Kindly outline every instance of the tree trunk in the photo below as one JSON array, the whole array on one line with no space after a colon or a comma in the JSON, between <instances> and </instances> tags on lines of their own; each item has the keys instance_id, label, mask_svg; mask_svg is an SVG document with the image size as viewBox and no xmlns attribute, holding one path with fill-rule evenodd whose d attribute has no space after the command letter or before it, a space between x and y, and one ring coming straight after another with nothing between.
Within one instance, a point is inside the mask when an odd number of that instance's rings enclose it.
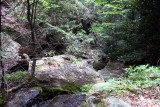
<instances>
[{"instance_id":1,"label":"tree trunk","mask_svg":"<svg viewBox=\"0 0 160 107\"><path fill-rule=\"evenodd\" d=\"M2 47L2 35L1 26L1 22L0 24L0 68L2 69L0 69L2 73L1 77L2 75L1 80L1 87L0 87L2 94L2 107L5 105L6 96L5 87L5 83L4 79L5 75L3 63L2 58L3 58L2 55L3 52ZM1 20L1 14L2 16L1 10L0 12L0 22ZM1 9L1 3L0 5L0 9Z\"/></svg>"}]
</instances>

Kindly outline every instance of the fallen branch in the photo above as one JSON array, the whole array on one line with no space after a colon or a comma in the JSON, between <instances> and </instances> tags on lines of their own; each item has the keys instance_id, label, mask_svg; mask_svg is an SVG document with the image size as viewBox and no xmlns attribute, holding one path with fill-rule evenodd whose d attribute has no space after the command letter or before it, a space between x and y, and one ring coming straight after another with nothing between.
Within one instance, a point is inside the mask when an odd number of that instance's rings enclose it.
<instances>
[{"instance_id":1,"label":"fallen branch","mask_svg":"<svg viewBox=\"0 0 160 107\"><path fill-rule=\"evenodd\" d=\"M30 84L32 82L30 81L26 80L28 81L26 81L21 84L17 86L7 90L6 92L8 93L16 91L21 88L25 85Z\"/></svg>"}]
</instances>

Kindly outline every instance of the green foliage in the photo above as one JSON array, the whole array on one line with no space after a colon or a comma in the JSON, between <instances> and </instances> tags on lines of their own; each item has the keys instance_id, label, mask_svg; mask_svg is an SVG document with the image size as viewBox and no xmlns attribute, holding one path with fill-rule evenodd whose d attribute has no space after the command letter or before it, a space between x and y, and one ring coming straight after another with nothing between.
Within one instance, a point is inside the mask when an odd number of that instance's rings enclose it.
<instances>
[{"instance_id":1,"label":"green foliage","mask_svg":"<svg viewBox=\"0 0 160 107\"><path fill-rule=\"evenodd\" d=\"M50 57L56 56L55 55L55 51L51 50L50 51L45 53L45 56Z\"/></svg>"},{"instance_id":2,"label":"green foliage","mask_svg":"<svg viewBox=\"0 0 160 107\"><path fill-rule=\"evenodd\" d=\"M84 30L81 22L81 18L88 21L91 19L92 15L90 15L90 11L81 1L77 0L39 0L37 4L37 8L36 13L37 13L36 18L36 34L37 38L43 39L44 38L49 34L53 35L52 39L47 48L51 48L54 49L53 46L55 47L55 43L57 47L57 45L62 44L64 48L59 52L55 52L56 54L60 54L64 53L68 54L72 54L76 56L80 56L83 54L85 46L93 42L94 39L92 35L88 36ZM5 10L12 13L11 14L17 18L18 20L26 22L27 20L27 9L26 0L23 0L23 2L17 5L16 2L12 2L12 6L14 7L16 5L15 11L9 10ZM41 51L41 44L40 42L37 46L39 51ZM33 3L33 0L30 0L30 3ZM45 53L42 54L45 55Z\"/></svg>"},{"instance_id":3,"label":"green foliage","mask_svg":"<svg viewBox=\"0 0 160 107\"><path fill-rule=\"evenodd\" d=\"M84 51L84 47L88 44L93 43L94 40L92 36L90 36L86 35L84 30L82 30L82 26L80 25L76 25L74 26L73 24L73 28L68 28L68 31L62 29L62 28L55 26L52 25L48 23L45 24L51 28L48 29L51 29L61 34L58 35L61 36L64 43L65 45L65 43L67 44L66 51L65 53L67 54L71 54L76 56L80 56L82 55ZM75 27L81 29L81 30L76 33L78 34L74 34L72 31L72 29Z\"/></svg>"},{"instance_id":4,"label":"green foliage","mask_svg":"<svg viewBox=\"0 0 160 107\"><path fill-rule=\"evenodd\" d=\"M106 54L107 54L113 59L117 59L121 61L131 61L135 60L140 57L146 58L146 62L148 62L152 63L151 60L153 60L158 59L160 54L159 39L157 35L158 34L159 34L157 30L159 25L159 24L155 21L159 19L160 15L160 14L157 13L159 8L158 3L159 5L160 1L159 0L155 0L155 3L151 0L146 1L144 0L139 1L137 0L106 0L108 1L100 0L95 0L95 6L97 6L97 14L96 16L97 22L92 25L92 29L98 36L100 40L98 43L103 44L103 48ZM155 54L157 55L153 55L153 53ZM153 44L151 43L154 42Z\"/></svg>"},{"instance_id":5,"label":"green foliage","mask_svg":"<svg viewBox=\"0 0 160 107\"><path fill-rule=\"evenodd\" d=\"M86 32L82 29L82 25L80 19L81 18L88 19L89 17L89 15L84 15L85 10L87 12L88 12L87 8L81 2L77 0L65 0L59 1L57 0L53 1L49 0L45 1L46 0L40 0L40 4L38 4L38 6L37 10L39 14L38 15L38 19L39 23L45 23L44 27L49 31L56 32L57 35L61 37L58 38L61 39L61 42L64 43L66 51L64 52L67 54L71 54L76 56L80 56L82 55L84 51L84 47L88 44L90 44L94 40L92 36L89 36L85 34ZM57 39L56 37L53 39Z\"/></svg>"},{"instance_id":6,"label":"green foliage","mask_svg":"<svg viewBox=\"0 0 160 107\"><path fill-rule=\"evenodd\" d=\"M5 80L9 82L23 82L21 81L25 80L29 79L29 74L28 74L25 72L17 72L10 74L6 74Z\"/></svg>"},{"instance_id":7,"label":"green foliage","mask_svg":"<svg viewBox=\"0 0 160 107\"><path fill-rule=\"evenodd\" d=\"M127 72L124 75L125 78L126 76L126 79L120 79L120 81L115 81L113 82L118 83L118 87L122 87L122 89L133 90L141 88L145 88L158 86L160 83L160 78L158 76L160 73L160 68L158 67L151 66L147 65L142 65L138 66L135 66L137 67L131 66L129 68L123 69ZM155 77L157 76L157 78L153 78Z\"/></svg>"},{"instance_id":8,"label":"green foliage","mask_svg":"<svg viewBox=\"0 0 160 107\"><path fill-rule=\"evenodd\" d=\"M60 38L64 38L62 42L65 44L66 54L72 54L78 56L82 55L84 51L85 45L94 43L94 39L93 35L87 35L83 28L81 20L82 19L92 23L92 27L91 31L98 36L99 43L103 48L106 54L108 54L110 58L122 61L133 61L140 57L147 58L146 62L159 59L160 55L160 50L159 25L159 19L160 15L158 11L159 11L160 7L159 5L160 1L158 0L114 0L39 0L37 7L37 15L38 23L35 25L42 27L43 30L37 34L40 38L47 34L42 34L43 31L49 32L51 30L55 32ZM23 3L16 7L12 13L10 9L6 9L5 11L12 14L23 21L26 21L26 8L25 4L26 0L23 0ZM17 4L13 1L11 5L15 6ZM45 21L45 26L39 26ZM34 0L30 0L31 4Z\"/></svg>"},{"instance_id":9,"label":"green foliage","mask_svg":"<svg viewBox=\"0 0 160 107\"><path fill-rule=\"evenodd\" d=\"M135 66L130 66L130 67L125 69L126 73L123 76L123 78L115 79L109 79L107 82L108 84L100 86L93 90L94 91L102 91L106 93L119 94L131 92L137 93L141 93L141 89L146 88L144 89L151 88L155 88L159 86L160 84L160 77L154 78L153 77L157 75L157 76L160 75L160 68L158 67L151 66L147 65L140 65L140 66L133 67ZM89 91L93 85L91 84L90 84L82 87L82 90L87 91Z\"/></svg>"},{"instance_id":10,"label":"green foliage","mask_svg":"<svg viewBox=\"0 0 160 107\"><path fill-rule=\"evenodd\" d=\"M132 83L134 84L141 87L145 88L150 87L156 85L158 85L160 82L160 78L158 77L160 74L160 68L158 67L150 66L149 68L149 65L142 65L138 66L135 66L137 67L131 66L130 67L125 69L126 73L123 75L128 79L134 82Z\"/></svg>"},{"instance_id":11,"label":"green foliage","mask_svg":"<svg viewBox=\"0 0 160 107\"><path fill-rule=\"evenodd\" d=\"M71 59L71 62L75 64L79 61L82 61L82 58L74 58L76 59Z\"/></svg>"},{"instance_id":12,"label":"green foliage","mask_svg":"<svg viewBox=\"0 0 160 107\"><path fill-rule=\"evenodd\" d=\"M118 80L109 80L109 82L113 84L112 88L114 89L112 90L119 90L125 92L130 91L139 92L141 88L147 88L151 87L153 88L158 87L158 86L160 83L160 78L158 77L159 78L154 78L154 79L151 77L158 76L160 73L160 68L158 67L151 66L147 65L142 65L138 66L135 66L137 67L131 66L130 67L125 69L126 73L125 72L124 77L125 77L127 78L123 78Z\"/></svg>"},{"instance_id":13,"label":"green foliage","mask_svg":"<svg viewBox=\"0 0 160 107\"><path fill-rule=\"evenodd\" d=\"M79 32L75 35L71 35L67 37L66 36L66 40L70 43L67 47L66 50L66 54L71 54L79 57L83 54L85 50L84 50L87 45L94 42L92 41L94 40L92 36L89 36L83 33L85 32L82 31L80 32Z\"/></svg>"},{"instance_id":14,"label":"green foliage","mask_svg":"<svg viewBox=\"0 0 160 107\"><path fill-rule=\"evenodd\" d=\"M48 33L42 34L43 31L49 32L50 31L56 32L57 36L61 36L57 39L63 39L61 42L65 43L66 54L72 54L78 56L82 55L84 51L86 45L95 43L94 42L95 37L91 34L89 35L84 31L81 19L91 22L92 26L91 32L98 37L98 44L100 44L107 55L112 59L118 60L126 62L126 61L130 61L130 62L134 61L140 57L145 58L145 62L152 62L152 60L157 60L160 56L160 52L159 23L158 24L160 15L158 12L160 8L159 4L160 2L159 0L115 0L53 0L39 0L37 7L37 11L38 15L37 16L38 22L36 26L42 27L43 30L37 34L40 38ZM26 19L26 14L25 7L25 0L24 3L19 5L15 9L12 13L13 14L23 21L27 20ZM45 23L45 25L40 26L41 23ZM6 12L10 13L10 10L6 10ZM13 6L17 4L13 2ZM33 3L33 0L29 1Z\"/></svg>"},{"instance_id":15,"label":"green foliage","mask_svg":"<svg viewBox=\"0 0 160 107\"><path fill-rule=\"evenodd\" d=\"M51 29L55 30L55 31L67 36L71 35L73 34L70 34L64 30L59 27L54 26L48 23L46 23L50 28Z\"/></svg>"},{"instance_id":16,"label":"green foliage","mask_svg":"<svg viewBox=\"0 0 160 107\"><path fill-rule=\"evenodd\" d=\"M93 84L88 84L84 85L80 88L82 92L86 92L90 90L92 88Z\"/></svg>"},{"instance_id":17,"label":"green foliage","mask_svg":"<svg viewBox=\"0 0 160 107\"><path fill-rule=\"evenodd\" d=\"M130 34L130 31L134 31L135 28L137 23L131 20L126 20L127 14L131 13L130 9L130 5L131 7L133 3L128 1L114 0L110 0L112 1L103 2L102 10L99 12L96 13L100 16L97 16L98 20L104 22L102 23L94 23L92 26L92 30L99 36L100 40L99 42L103 44L104 48L104 51L113 59L118 59L122 61L131 60L135 58L133 57L125 57L129 55L128 54L132 53L135 47L132 47L133 43L132 45L133 42L130 42L130 39L134 39L132 38L134 34Z\"/></svg>"}]
</instances>

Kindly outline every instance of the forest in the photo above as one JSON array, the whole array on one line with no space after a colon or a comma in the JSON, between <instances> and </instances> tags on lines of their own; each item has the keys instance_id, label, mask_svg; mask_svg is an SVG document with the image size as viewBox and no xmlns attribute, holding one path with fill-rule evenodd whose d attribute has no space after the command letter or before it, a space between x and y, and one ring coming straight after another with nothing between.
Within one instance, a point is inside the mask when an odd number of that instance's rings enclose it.
<instances>
[{"instance_id":1,"label":"forest","mask_svg":"<svg viewBox=\"0 0 160 107\"><path fill-rule=\"evenodd\" d=\"M0 5L0 18L1 22L0 29L0 107L160 107L160 11L160 0L1 0Z\"/></svg>"}]
</instances>

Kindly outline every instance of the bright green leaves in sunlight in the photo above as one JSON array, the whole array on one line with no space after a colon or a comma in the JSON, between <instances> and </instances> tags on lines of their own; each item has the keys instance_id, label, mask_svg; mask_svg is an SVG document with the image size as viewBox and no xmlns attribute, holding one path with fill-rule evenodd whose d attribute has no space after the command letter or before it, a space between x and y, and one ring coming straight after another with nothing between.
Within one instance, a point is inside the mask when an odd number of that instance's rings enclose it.
<instances>
[{"instance_id":1,"label":"bright green leaves in sunlight","mask_svg":"<svg viewBox=\"0 0 160 107\"><path fill-rule=\"evenodd\" d=\"M160 84L160 76L159 78L160 74L160 68L158 67L151 66L147 65L140 65L135 67L133 66L128 67L130 68L123 69L127 72L123 75L128 79L134 82L132 83L136 85L136 86L140 86L144 88L151 87L155 85L156 85Z\"/></svg>"},{"instance_id":2,"label":"bright green leaves in sunlight","mask_svg":"<svg viewBox=\"0 0 160 107\"><path fill-rule=\"evenodd\" d=\"M97 22L92 25L92 31L96 33L100 39L99 38L101 44L103 44L103 48L107 55L108 54L109 55L111 59L117 59L121 61L131 61L143 55L144 55L141 49L137 49L137 47L139 48L140 35L136 34L140 25L140 13L136 9L136 5L135 5L137 1L135 0L95 0L96 14ZM135 39L135 41L134 42L131 40Z\"/></svg>"},{"instance_id":3,"label":"bright green leaves in sunlight","mask_svg":"<svg viewBox=\"0 0 160 107\"><path fill-rule=\"evenodd\" d=\"M60 7L60 6L56 4L52 4L54 3L53 0L40 0L41 3L42 1L43 6L45 6L47 8L56 8Z\"/></svg>"}]
</instances>

